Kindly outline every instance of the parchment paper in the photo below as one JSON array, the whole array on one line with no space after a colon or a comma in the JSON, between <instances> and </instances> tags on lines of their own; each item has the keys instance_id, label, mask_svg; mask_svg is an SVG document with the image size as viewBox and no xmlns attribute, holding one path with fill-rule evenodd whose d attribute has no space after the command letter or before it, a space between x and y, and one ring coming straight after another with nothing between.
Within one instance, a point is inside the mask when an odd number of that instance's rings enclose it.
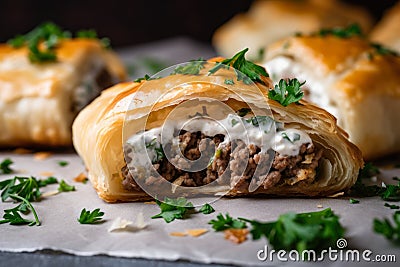
<instances>
[{"instance_id":1,"label":"parchment paper","mask_svg":"<svg viewBox=\"0 0 400 267\"><path fill-rule=\"evenodd\" d=\"M22 226L0 225L0 251L18 252L51 249L86 256L101 254L116 256L173 260L182 259L208 263L229 263L243 265L268 265L273 263L268 261L262 262L257 259L257 252L267 244L266 240L253 241L249 240L239 245L226 241L222 233L215 233L207 223L219 213L229 212L234 217L238 216L265 221L276 220L280 214L291 211L300 212L320 211L319 204L324 208L331 207L341 218L341 222L346 228L346 236L348 248L361 250L370 249L374 254L395 254L400 259L399 249L382 237L372 232L372 218L390 217L393 211L386 207L380 198L360 198L360 204L350 204L348 198L330 199L331 198L311 199L294 198L290 199L222 199L212 204L217 211L211 215L195 214L185 220L176 220L168 224L161 219L150 219L151 216L159 213L159 209L156 205L140 203L127 203L107 204L98 198L90 183L85 184L74 182L73 178L85 170L83 163L75 153L55 154L42 161L35 160L33 155L17 155L9 153L1 153L0 160L9 157L15 162L12 167L17 170L16 174L0 175L0 181L18 175L25 176L32 175L38 178L47 178L39 175L43 172L52 172L59 180L63 179L77 188L76 192L67 192L46 198L34 205L41 220L42 226ZM140 231L120 232L107 232L113 220L119 216L134 222L139 212L143 212L148 227ZM77 220L83 207L90 210L98 208L105 212L104 223L96 225L80 225ZM193 228L208 228L209 232L199 237L173 237L169 233ZM400 174L400 169L383 169L381 176L388 182L394 182L390 177ZM0 203L0 212L15 205L11 203ZM55 190L58 185L51 185L42 189L43 192ZM70 163L64 167L57 165L60 160ZM340 264L340 262L327 262L331 264Z\"/></svg>"}]
</instances>

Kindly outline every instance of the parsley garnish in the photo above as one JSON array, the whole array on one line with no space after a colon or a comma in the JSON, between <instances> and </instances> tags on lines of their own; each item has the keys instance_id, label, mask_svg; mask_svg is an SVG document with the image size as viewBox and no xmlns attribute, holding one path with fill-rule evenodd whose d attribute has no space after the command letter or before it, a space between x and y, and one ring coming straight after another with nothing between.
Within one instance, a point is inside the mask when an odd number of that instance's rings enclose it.
<instances>
[{"instance_id":1,"label":"parsley garnish","mask_svg":"<svg viewBox=\"0 0 400 267\"><path fill-rule=\"evenodd\" d=\"M396 205L388 204L390 203L385 203L384 206L389 208L392 209L400 209L400 206Z\"/></svg>"},{"instance_id":2,"label":"parsley garnish","mask_svg":"<svg viewBox=\"0 0 400 267\"><path fill-rule=\"evenodd\" d=\"M239 123L239 121L235 119L232 119L231 122L232 127Z\"/></svg>"},{"instance_id":3,"label":"parsley garnish","mask_svg":"<svg viewBox=\"0 0 400 267\"><path fill-rule=\"evenodd\" d=\"M223 61L216 64L213 68L209 70L208 74L210 75L215 73L221 68L226 68L233 67L235 72L237 76L237 80L240 81L242 80L245 84L250 84L251 81L258 82L262 84L265 84L263 80L262 81L262 76L269 77L268 73L266 72L265 68L245 59L245 55L248 51L248 47L233 56L232 58L223 60Z\"/></svg>"},{"instance_id":4,"label":"parsley garnish","mask_svg":"<svg viewBox=\"0 0 400 267\"><path fill-rule=\"evenodd\" d=\"M292 103L296 103L303 98L304 94L301 89L301 86L305 84L305 82L301 83L295 78L293 79L288 79L287 81L283 79L281 79L277 85L275 85L274 89L269 91L268 96L271 99L277 101L283 106L287 106Z\"/></svg>"},{"instance_id":5,"label":"parsley garnish","mask_svg":"<svg viewBox=\"0 0 400 267\"><path fill-rule=\"evenodd\" d=\"M26 199L17 195L10 195L11 198L17 201L21 201L24 202L15 207L11 209L4 210L3 220L0 221L0 224L6 223L10 223L12 225L23 225L27 224L30 226L36 225L39 226L41 224L38 218L36 211L30 202ZM25 214L29 212L29 210L31 210L34 216L35 220L29 220L22 217L20 213L21 213Z\"/></svg>"},{"instance_id":6,"label":"parsley garnish","mask_svg":"<svg viewBox=\"0 0 400 267\"><path fill-rule=\"evenodd\" d=\"M380 173L379 168L372 163L371 162L367 162L364 166L360 171L359 176L359 178L363 179L366 178L370 178L379 174Z\"/></svg>"},{"instance_id":7,"label":"parsley garnish","mask_svg":"<svg viewBox=\"0 0 400 267\"><path fill-rule=\"evenodd\" d=\"M48 177L47 179L43 180L42 179L38 180L38 183L39 187L44 187L50 184L54 184L58 183L58 180L54 177Z\"/></svg>"},{"instance_id":8,"label":"parsley garnish","mask_svg":"<svg viewBox=\"0 0 400 267\"><path fill-rule=\"evenodd\" d=\"M100 39L98 37L98 35L96 31L92 29L87 29L89 30L80 30L76 33L76 37L79 38L96 39L97 39L101 40L100 41L104 48L110 48L110 39L106 37Z\"/></svg>"},{"instance_id":9,"label":"parsley garnish","mask_svg":"<svg viewBox=\"0 0 400 267\"><path fill-rule=\"evenodd\" d=\"M360 203L360 201L356 199L350 198L349 201L350 204L356 204Z\"/></svg>"},{"instance_id":10,"label":"parsley garnish","mask_svg":"<svg viewBox=\"0 0 400 267\"><path fill-rule=\"evenodd\" d=\"M390 201L400 201L400 183L399 181L398 185L386 185L386 188L382 188L381 197L383 200Z\"/></svg>"},{"instance_id":11,"label":"parsley garnish","mask_svg":"<svg viewBox=\"0 0 400 267\"><path fill-rule=\"evenodd\" d=\"M62 179L59 185L58 190L60 192L66 192L75 191L75 186L72 186L68 184L63 180Z\"/></svg>"},{"instance_id":12,"label":"parsley garnish","mask_svg":"<svg viewBox=\"0 0 400 267\"><path fill-rule=\"evenodd\" d=\"M322 29L317 32L317 35L319 35L323 37L328 35L332 35L341 38L348 38L356 36L363 36L362 31L359 25L357 24L352 24L344 28L339 27L330 29Z\"/></svg>"},{"instance_id":13,"label":"parsley garnish","mask_svg":"<svg viewBox=\"0 0 400 267\"><path fill-rule=\"evenodd\" d=\"M187 201L185 198L182 197L175 199L165 197L164 202L162 202L156 199L156 204L160 207L161 211L160 213L151 217L153 219L159 218L163 218L167 223L169 223L176 219L183 219L185 215L187 215L188 212L193 210L194 208L192 203Z\"/></svg>"},{"instance_id":14,"label":"parsley garnish","mask_svg":"<svg viewBox=\"0 0 400 267\"><path fill-rule=\"evenodd\" d=\"M85 208L81 211L80 215L81 216L77 219L79 223L84 224L94 224L101 223L102 219L102 217L104 214L104 212L101 212L99 208L96 209L91 212L88 210L86 210Z\"/></svg>"},{"instance_id":15,"label":"parsley garnish","mask_svg":"<svg viewBox=\"0 0 400 267\"><path fill-rule=\"evenodd\" d=\"M233 85L234 83L233 79L226 79L225 78L224 83L228 85Z\"/></svg>"},{"instance_id":16,"label":"parsley garnish","mask_svg":"<svg viewBox=\"0 0 400 267\"><path fill-rule=\"evenodd\" d=\"M216 231L221 231L232 228L237 229L241 229L246 228L246 224L244 221L237 219L232 218L227 212L224 218L224 215L220 213L219 215L218 213L216 220L212 220L207 223L211 224L213 229Z\"/></svg>"},{"instance_id":17,"label":"parsley garnish","mask_svg":"<svg viewBox=\"0 0 400 267\"><path fill-rule=\"evenodd\" d=\"M192 75L197 75L201 72L199 71L204 68L204 64L207 63L201 58L197 59L199 60L192 60L185 64L177 67L175 69L171 74L175 74Z\"/></svg>"},{"instance_id":18,"label":"parsley garnish","mask_svg":"<svg viewBox=\"0 0 400 267\"><path fill-rule=\"evenodd\" d=\"M13 172L13 171L10 167L10 165L14 163L11 159L7 158L3 160L0 164L0 174L9 174Z\"/></svg>"},{"instance_id":19,"label":"parsley garnish","mask_svg":"<svg viewBox=\"0 0 400 267\"><path fill-rule=\"evenodd\" d=\"M300 252L304 251L306 249L315 249L320 250L329 247L335 246L337 240L342 237L345 231L339 221L339 217L333 213L332 209L328 208L322 211L296 214L294 213L287 213L279 216L278 220L273 222L262 222L240 218L239 219L250 223L252 227L250 232L254 240L260 239L263 236L265 236L274 249L278 250L282 249L287 250L295 249Z\"/></svg>"},{"instance_id":20,"label":"parsley garnish","mask_svg":"<svg viewBox=\"0 0 400 267\"><path fill-rule=\"evenodd\" d=\"M58 164L59 166L64 167L68 165L69 163L66 161L59 161Z\"/></svg>"},{"instance_id":21,"label":"parsley garnish","mask_svg":"<svg viewBox=\"0 0 400 267\"><path fill-rule=\"evenodd\" d=\"M250 112L251 112L251 109L247 108L242 108L237 111L236 112L240 117L244 117L245 116Z\"/></svg>"},{"instance_id":22,"label":"parsley garnish","mask_svg":"<svg viewBox=\"0 0 400 267\"><path fill-rule=\"evenodd\" d=\"M147 74L146 73L144 77L135 79L135 80L133 81L138 83L144 80L149 80L152 78Z\"/></svg>"},{"instance_id":23,"label":"parsley garnish","mask_svg":"<svg viewBox=\"0 0 400 267\"><path fill-rule=\"evenodd\" d=\"M10 39L7 43L15 48L19 48L26 45L29 50L28 56L31 62L36 63L48 62L52 62L57 60L55 49L59 43L63 39L68 39L72 36L71 32L62 30L60 27L53 23L48 22L40 25L35 28L31 31L24 35L18 35L12 39ZM93 30L83 30L85 31L80 31L76 34L78 38L97 38L97 33ZM109 47L110 43L109 38L102 38L100 41L104 47ZM43 48L39 46L43 43Z\"/></svg>"},{"instance_id":24,"label":"parsley garnish","mask_svg":"<svg viewBox=\"0 0 400 267\"><path fill-rule=\"evenodd\" d=\"M374 219L373 224L373 228L376 233L383 235L388 239L398 244L400 244L400 212L396 211L393 215L393 219L394 223L392 226L392 223L386 218L383 219L385 220L380 220L376 218Z\"/></svg>"},{"instance_id":25,"label":"parsley garnish","mask_svg":"<svg viewBox=\"0 0 400 267\"><path fill-rule=\"evenodd\" d=\"M149 149L149 148L154 150L156 154L152 161L153 164L158 162L164 158L165 158L165 154L163 150L162 145L157 142L157 138L155 138L151 140L151 142L146 144L146 148ZM158 147L157 145L158 143Z\"/></svg>"},{"instance_id":26,"label":"parsley garnish","mask_svg":"<svg viewBox=\"0 0 400 267\"><path fill-rule=\"evenodd\" d=\"M210 214L214 212L216 210L209 204L208 203L204 204L200 209L199 212L200 212L204 214Z\"/></svg>"},{"instance_id":27,"label":"parsley garnish","mask_svg":"<svg viewBox=\"0 0 400 267\"><path fill-rule=\"evenodd\" d=\"M296 133L294 133L293 140L291 139L290 138L287 134L286 132L282 132L281 135L283 138L284 139L288 140L289 142L293 144L296 141L300 140L300 135Z\"/></svg>"},{"instance_id":28,"label":"parsley garnish","mask_svg":"<svg viewBox=\"0 0 400 267\"><path fill-rule=\"evenodd\" d=\"M399 56L399 53L395 51L383 46L383 45L376 43L371 43L371 45L375 50L376 53L380 55L386 55Z\"/></svg>"},{"instance_id":29,"label":"parsley garnish","mask_svg":"<svg viewBox=\"0 0 400 267\"><path fill-rule=\"evenodd\" d=\"M21 197L29 201L37 201L40 199L41 193L39 189L39 185L37 180L33 177L16 177L0 182L0 190L2 190L1 197L3 202L9 198L11 198L15 200L15 196Z\"/></svg>"}]
</instances>

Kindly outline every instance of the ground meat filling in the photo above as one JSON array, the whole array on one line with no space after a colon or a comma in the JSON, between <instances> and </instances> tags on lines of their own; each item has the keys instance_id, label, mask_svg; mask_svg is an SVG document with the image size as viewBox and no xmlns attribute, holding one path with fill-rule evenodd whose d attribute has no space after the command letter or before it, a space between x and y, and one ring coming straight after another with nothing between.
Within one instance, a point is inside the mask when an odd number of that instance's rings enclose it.
<instances>
[{"instance_id":1,"label":"ground meat filling","mask_svg":"<svg viewBox=\"0 0 400 267\"><path fill-rule=\"evenodd\" d=\"M190 187L202 186L215 181L219 184L229 184L232 189L237 192L247 192L251 180L253 176L258 177L258 186L268 189L274 186L286 184L291 185L298 183L311 183L315 178L319 160L322 154L322 150L317 150L313 144L303 144L300 149L299 155L295 156L284 156L277 153L261 153L261 148L252 144L248 145L239 139L228 143L221 143L225 140L223 135L217 135L212 137L206 136L200 132L193 133L181 131L179 135L180 146L182 154L186 159L184 160L178 156L172 158L170 163L166 157L153 164L154 169L165 179L176 185ZM129 171L126 165L121 170L124 178L122 184L125 189L131 191L141 191L132 175L135 175L135 170ZM192 161L200 159L201 155L208 160L207 168L197 172L189 172L184 170L188 160ZM160 179L154 176L150 176L145 180L146 185L151 185L160 183ZM127 156L126 160L129 164L132 159ZM215 146L216 150L208 149L210 146ZM170 145L166 145L165 150L170 149ZM272 163L269 160L271 156L274 156ZM246 166L245 170L242 166Z\"/></svg>"}]
</instances>

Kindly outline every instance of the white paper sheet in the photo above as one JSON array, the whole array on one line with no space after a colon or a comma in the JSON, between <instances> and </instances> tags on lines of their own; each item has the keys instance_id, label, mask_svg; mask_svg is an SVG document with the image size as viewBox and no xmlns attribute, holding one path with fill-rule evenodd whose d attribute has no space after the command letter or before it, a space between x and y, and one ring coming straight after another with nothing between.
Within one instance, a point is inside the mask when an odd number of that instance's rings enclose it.
<instances>
[{"instance_id":1,"label":"white paper sheet","mask_svg":"<svg viewBox=\"0 0 400 267\"><path fill-rule=\"evenodd\" d=\"M320 211L319 204L324 208L331 207L341 218L341 222L346 229L346 237L348 248L361 250L370 249L374 254L394 254L400 261L400 250L381 236L372 232L372 218L391 217L393 211L386 207L380 198L360 198L360 204L350 204L348 198L332 199L328 198L308 199L295 198L287 199L222 199L212 204L217 211L211 215L195 214L185 220L176 220L168 224L162 219L150 219L151 216L159 213L159 209L156 205L140 203L126 203L108 204L99 199L90 183L85 184L74 182L73 178L85 170L82 162L75 153L55 154L42 161L36 161L32 155L17 155L9 153L0 153L0 160L9 157L15 162L12 166L18 173L7 175L0 175L0 181L18 175L25 176L32 175L40 179L42 172L52 172L59 180L63 179L75 186L77 190L52 196L34 204L41 221L42 226L14 226L6 224L0 225L0 250L18 252L52 249L85 256L100 254L115 256L173 260L181 259L207 263L227 263L243 265L268 265L273 264L268 260L264 262L257 259L257 252L267 244L265 239L254 241L249 240L238 245L224 239L223 233L215 233L207 223L219 213L229 212L231 216L238 216L265 221L275 220L280 214L291 211L298 212ZM107 232L113 221L117 216L134 222L141 211L144 215L145 221L148 225L144 230L130 232ZM104 223L96 225L80 225L77 220L83 207L90 210L98 208L105 212ZM208 228L209 232L199 237L172 237L169 233L193 228ZM400 174L400 169L382 170L382 175L388 181L394 182L391 177ZM0 203L0 212L7 208L14 207L13 203ZM42 192L56 190L58 185L50 185L42 189ZM68 166L62 167L57 164L60 160L69 162ZM332 262L328 261L324 264L340 265L344 262Z\"/></svg>"}]
</instances>

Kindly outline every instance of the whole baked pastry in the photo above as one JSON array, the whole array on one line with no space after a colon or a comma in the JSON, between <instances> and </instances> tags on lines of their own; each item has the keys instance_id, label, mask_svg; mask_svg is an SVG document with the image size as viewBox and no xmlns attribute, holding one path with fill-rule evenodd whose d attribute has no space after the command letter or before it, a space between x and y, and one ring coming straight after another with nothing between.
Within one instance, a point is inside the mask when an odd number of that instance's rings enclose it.
<instances>
[{"instance_id":1,"label":"whole baked pastry","mask_svg":"<svg viewBox=\"0 0 400 267\"><path fill-rule=\"evenodd\" d=\"M92 38L63 38L53 32L56 27L52 24L47 24L43 26L50 28L47 32L42 27L34 29L39 37L38 29L49 34L48 36L56 36L47 44L50 48L46 49L45 41L39 41L30 36L29 45L25 45L21 40L22 37L18 37L8 44L0 44L0 147L30 146L71 146L72 142L71 131L72 122L78 112L100 94L102 90L126 79L126 72L124 66L113 51L104 47L100 40Z\"/></svg>"},{"instance_id":2,"label":"whole baked pastry","mask_svg":"<svg viewBox=\"0 0 400 267\"><path fill-rule=\"evenodd\" d=\"M400 118L400 58L396 53L378 44L372 43L360 35L355 27L344 29L323 30L318 33L307 35L299 35L286 38L269 46L263 64L267 69L272 77L297 77L301 82L305 81L305 99L327 110L338 119L338 124L350 135L350 140L358 146L366 159L374 159L400 151L400 128L398 122Z\"/></svg>"},{"instance_id":3,"label":"whole baked pastry","mask_svg":"<svg viewBox=\"0 0 400 267\"><path fill-rule=\"evenodd\" d=\"M291 35L297 32L312 32L321 28L340 26L346 26L350 24L357 23L363 27L364 31L368 31L372 25L372 19L365 9L336 0L256 0L247 13L238 14L226 23L217 29L213 37L213 43L218 53L224 56L229 56L247 47L250 48L249 55L253 58L257 57L259 49L264 47L270 43Z\"/></svg>"},{"instance_id":4,"label":"whole baked pastry","mask_svg":"<svg viewBox=\"0 0 400 267\"><path fill-rule=\"evenodd\" d=\"M161 78L119 84L105 91L79 114L73 125L73 140L76 150L83 160L88 170L90 180L101 198L109 202L120 201L135 201L149 199L148 190L155 192L157 197L174 197L193 194L239 196L260 195L303 196L327 196L350 188L356 180L363 162L359 149L348 141L346 134L336 124L335 118L324 110L303 100L286 106L267 97L273 83L262 68L241 60L241 66L260 71L266 75L250 75L255 84L238 72L231 76L232 70L212 62L205 62L175 71L171 75Z\"/></svg>"}]
</instances>

